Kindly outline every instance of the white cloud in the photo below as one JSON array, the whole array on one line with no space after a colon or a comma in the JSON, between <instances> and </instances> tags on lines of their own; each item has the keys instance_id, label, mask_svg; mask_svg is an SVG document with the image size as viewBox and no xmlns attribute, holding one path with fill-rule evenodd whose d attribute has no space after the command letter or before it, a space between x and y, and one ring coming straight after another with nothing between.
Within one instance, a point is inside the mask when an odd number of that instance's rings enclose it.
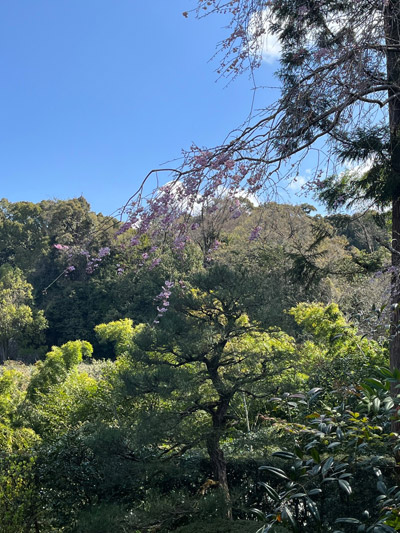
<instances>
[{"instance_id":1,"label":"white cloud","mask_svg":"<svg viewBox=\"0 0 400 533\"><path fill-rule=\"evenodd\" d=\"M297 176L289 183L288 187L291 191L300 192L308 180L303 176Z\"/></svg>"},{"instance_id":2,"label":"white cloud","mask_svg":"<svg viewBox=\"0 0 400 533\"><path fill-rule=\"evenodd\" d=\"M249 201L254 207L258 207L260 204L259 198L255 195L251 194L247 191L243 189L239 189L241 190L236 191L234 195L234 197L239 198L243 198Z\"/></svg>"},{"instance_id":3,"label":"white cloud","mask_svg":"<svg viewBox=\"0 0 400 533\"><path fill-rule=\"evenodd\" d=\"M196 199L193 204L188 202L188 201L185 197L183 184L180 180L168 182L160 188L157 194L158 197L162 196L167 190L171 194L170 205L173 209L181 210L195 216L199 215L207 202L199 191ZM250 193L244 189L238 189L233 194L225 187L221 186L216 189L215 194L211 200L227 198L229 197L247 199L254 207L258 207L260 204L259 198L255 195Z\"/></svg>"},{"instance_id":4,"label":"white cloud","mask_svg":"<svg viewBox=\"0 0 400 533\"><path fill-rule=\"evenodd\" d=\"M263 37L262 46L262 55L263 61L268 62L266 63L271 63L280 57L281 53L281 46L276 36L267 34Z\"/></svg>"},{"instance_id":5,"label":"white cloud","mask_svg":"<svg viewBox=\"0 0 400 533\"><path fill-rule=\"evenodd\" d=\"M250 40L253 41L254 50L261 51L262 60L267 63L272 63L281 56L281 46L277 36L270 33L268 29L271 22L271 13L270 9L266 9L261 12L255 13L250 21L249 30Z\"/></svg>"},{"instance_id":6,"label":"white cloud","mask_svg":"<svg viewBox=\"0 0 400 533\"><path fill-rule=\"evenodd\" d=\"M344 164L346 170L344 172L353 174L356 177L360 177L372 168L374 162L372 158L371 158L358 165L354 165L354 163L352 163L348 162Z\"/></svg>"}]
</instances>

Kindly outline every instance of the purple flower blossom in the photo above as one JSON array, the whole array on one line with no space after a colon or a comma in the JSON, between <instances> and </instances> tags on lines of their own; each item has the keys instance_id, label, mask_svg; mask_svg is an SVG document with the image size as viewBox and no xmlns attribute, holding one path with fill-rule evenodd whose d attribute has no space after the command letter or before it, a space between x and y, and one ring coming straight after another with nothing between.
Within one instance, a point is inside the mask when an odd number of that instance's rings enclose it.
<instances>
[{"instance_id":1,"label":"purple flower blossom","mask_svg":"<svg viewBox=\"0 0 400 533\"><path fill-rule=\"evenodd\" d=\"M325 187L325 183L324 181L317 178L312 183L316 188L321 189Z\"/></svg>"},{"instance_id":2,"label":"purple flower blossom","mask_svg":"<svg viewBox=\"0 0 400 533\"><path fill-rule=\"evenodd\" d=\"M116 233L117 236L124 233L130 229L131 227L131 223L129 222L125 222L121 227Z\"/></svg>"},{"instance_id":3,"label":"purple flower blossom","mask_svg":"<svg viewBox=\"0 0 400 533\"><path fill-rule=\"evenodd\" d=\"M240 173L243 177L247 174L249 170L247 166L245 164L241 164L240 166L239 164L239 171Z\"/></svg>"},{"instance_id":4,"label":"purple flower blossom","mask_svg":"<svg viewBox=\"0 0 400 533\"><path fill-rule=\"evenodd\" d=\"M153 260L149 268L151 270L156 267L161 263L161 258L157 258Z\"/></svg>"},{"instance_id":5,"label":"purple flower blossom","mask_svg":"<svg viewBox=\"0 0 400 533\"><path fill-rule=\"evenodd\" d=\"M211 247L209 251L214 251L218 250L222 243L219 240L215 240L212 247Z\"/></svg>"},{"instance_id":6,"label":"purple flower blossom","mask_svg":"<svg viewBox=\"0 0 400 533\"><path fill-rule=\"evenodd\" d=\"M75 266L71 265L69 266L65 269L66 274L67 273L69 273L75 270L76 269Z\"/></svg>"},{"instance_id":7,"label":"purple flower blossom","mask_svg":"<svg viewBox=\"0 0 400 533\"><path fill-rule=\"evenodd\" d=\"M89 261L86 267L86 273L91 274L93 273L95 269L99 267L98 263L94 263L93 261Z\"/></svg>"},{"instance_id":8,"label":"purple flower blossom","mask_svg":"<svg viewBox=\"0 0 400 533\"><path fill-rule=\"evenodd\" d=\"M165 280L163 288L162 286L162 291L155 298L155 300L161 300L162 302L162 307L157 306L158 316L158 317L162 317L168 310L169 304L170 306L169 298L171 295L171 291L168 289L170 289L174 286L174 282L167 280Z\"/></svg>"},{"instance_id":9,"label":"purple flower blossom","mask_svg":"<svg viewBox=\"0 0 400 533\"><path fill-rule=\"evenodd\" d=\"M252 231L249 238L250 241L253 241L258 239L260 235L261 229L262 229L261 226L256 226Z\"/></svg>"},{"instance_id":10,"label":"purple flower blossom","mask_svg":"<svg viewBox=\"0 0 400 533\"><path fill-rule=\"evenodd\" d=\"M163 291L155 297L155 300L162 300L166 298L169 298L171 294L171 292L163 288Z\"/></svg>"},{"instance_id":11,"label":"purple flower blossom","mask_svg":"<svg viewBox=\"0 0 400 533\"><path fill-rule=\"evenodd\" d=\"M188 238L184 235L178 235L175 239L173 243L174 248L179 251L182 251L185 247L188 240Z\"/></svg>"},{"instance_id":12,"label":"purple flower blossom","mask_svg":"<svg viewBox=\"0 0 400 533\"><path fill-rule=\"evenodd\" d=\"M219 211L219 206L216 204L212 205L208 210L208 214L209 212L210 214L216 212L218 209Z\"/></svg>"},{"instance_id":13,"label":"purple flower blossom","mask_svg":"<svg viewBox=\"0 0 400 533\"><path fill-rule=\"evenodd\" d=\"M210 152L200 152L200 154L199 155L194 157L194 160L197 165L201 167L206 167L209 162L210 158L212 157L212 153Z\"/></svg>"},{"instance_id":14,"label":"purple flower blossom","mask_svg":"<svg viewBox=\"0 0 400 533\"><path fill-rule=\"evenodd\" d=\"M108 247L103 247L99 250L98 255L98 257L101 258L105 257L110 254L110 248Z\"/></svg>"}]
</instances>

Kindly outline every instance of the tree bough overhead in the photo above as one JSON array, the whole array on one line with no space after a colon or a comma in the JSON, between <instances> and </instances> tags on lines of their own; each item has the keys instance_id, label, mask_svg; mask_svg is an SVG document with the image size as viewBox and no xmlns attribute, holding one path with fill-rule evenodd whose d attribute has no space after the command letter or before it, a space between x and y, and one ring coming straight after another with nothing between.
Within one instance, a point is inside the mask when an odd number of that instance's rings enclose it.
<instances>
[{"instance_id":1,"label":"tree bough overhead","mask_svg":"<svg viewBox=\"0 0 400 533\"><path fill-rule=\"evenodd\" d=\"M128 217L124 229L136 228L135 244L141 234L173 232L175 248L182 249L190 238L192 227L189 215L201 209L210 209L210 199L221 194L234 198L245 189L252 195L274 189L283 178L296 178L306 156L313 155L315 162L315 173L308 184L325 198L335 193L334 207L349 205L359 200L367 200L373 205L392 210L392 240L391 244L393 277L392 296L391 367L400 367L400 337L398 332L400 292L397 273L400 259L400 0L208 0L200 0L194 12L199 19L212 13L230 17L230 35L219 45L222 60L218 71L221 76L234 77L248 68L253 76L255 67L262 66L265 38L275 38L280 47L280 65L277 75L280 87L280 96L273 104L258 111L239 129L232 133L222 145L209 149L194 145L185 153L180 169L160 169L172 174L171 181L148 196L144 195L144 182L122 211ZM368 171L343 174L344 163L367 164ZM160 170L152 170L147 177L157 175Z\"/></svg>"}]
</instances>

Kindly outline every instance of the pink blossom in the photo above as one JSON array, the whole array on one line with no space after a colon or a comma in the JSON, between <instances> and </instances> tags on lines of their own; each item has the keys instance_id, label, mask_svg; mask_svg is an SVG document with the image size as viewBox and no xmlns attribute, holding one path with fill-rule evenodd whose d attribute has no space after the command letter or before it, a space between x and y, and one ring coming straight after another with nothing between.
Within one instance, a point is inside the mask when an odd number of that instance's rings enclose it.
<instances>
[{"instance_id":1,"label":"pink blossom","mask_svg":"<svg viewBox=\"0 0 400 533\"><path fill-rule=\"evenodd\" d=\"M174 248L179 251L184 249L186 245L188 238L184 235L178 235L175 239L173 243Z\"/></svg>"},{"instance_id":2,"label":"pink blossom","mask_svg":"<svg viewBox=\"0 0 400 533\"><path fill-rule=\"evenodd\" d=\"M249 238L250 241L253 241L258 239L260 235L261 229L262 229L261 226L256 226L252 231Z\"/></svg>"},{"instance_id":3,"label":"pink blossom","mask_svg":"<svg viewBox=\"0 0 400 533\"><path fill-rule=\"evenodd\" d=\"M129 222L125 222L116 233L116 235L119 235L124 233L130 229L131 229L131 223Z\"/></svg>"},{"instance_id":4,"label":"pink blossom","mask_svg":"<svg viewBox=\"0 0 400 533\"><path fill-rule=\"evenodd\" d=\"M108 247L104 247L99 250L98 255L99 258L102 258L110 254L110 248Z\"/></svg>"},{"instance_id":5,"label":"pink blossom","mask_svg":"<svg viewBox=\"0 0 400 533\"><path fill-rule=\"evenodd\" d=\"M153 260L149 268L151 270L156 267L161 263L161 258L157 258Z\"/></svg>"}]
</instances>

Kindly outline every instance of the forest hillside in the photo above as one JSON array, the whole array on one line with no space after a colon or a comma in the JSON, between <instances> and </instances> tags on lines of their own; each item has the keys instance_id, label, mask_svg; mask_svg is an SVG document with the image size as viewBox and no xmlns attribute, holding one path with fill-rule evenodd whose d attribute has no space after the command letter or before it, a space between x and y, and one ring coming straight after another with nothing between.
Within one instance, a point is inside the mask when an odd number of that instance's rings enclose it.
<instances>
[{"instance_id":1,"label":"forest hillside","mask_svg":"<svg viewBox=\"0 0 400 533\"><path fill-rule=\"evenodd\" d=\"M133 227L122 233L119 220L94 213L83 197L67 200L10 203L4 198L0 203L0 426L0 521L2 533L84 532L88 533L181 532L397 531L400 526L397 458L399 442L394 420L398 404L396 384L400 382L400 372L388 370L390 255L388 248L390 226L386 216L375 212L321 216L313 206L270 203L255 206L247 200L222 198L192 216L186 245L159 230L152 242Z\"/></svg>"}]
</instances>

